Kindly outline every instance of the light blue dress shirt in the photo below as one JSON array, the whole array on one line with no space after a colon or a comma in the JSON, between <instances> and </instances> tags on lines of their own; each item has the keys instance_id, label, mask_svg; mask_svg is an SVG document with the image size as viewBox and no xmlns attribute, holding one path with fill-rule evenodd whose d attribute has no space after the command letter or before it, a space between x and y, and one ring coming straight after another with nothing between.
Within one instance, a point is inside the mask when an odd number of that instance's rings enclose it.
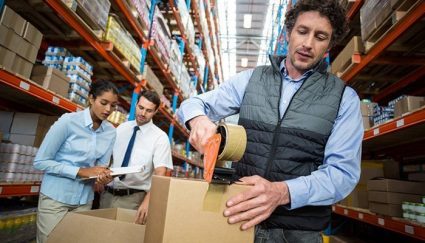
<instances>
[{"instance_id":1,"label":"light blue dress shirt","mask_svg":"<svg viewBox=\"0 0 425 243\"><path fill-rule=\"evenodd\" d=\"M103 121L98 129L93 130L93 122L90 115L90 111L88 108L82 111L64 114L51 127L43 141L34 160L34 168L45 172L42 182L40 192L53 199L60 202L71 205L83 205L93 200L93 180L82 181L78 178L77 174L80 168L86 168L96 166L108 166L110 159L116 135L115 128L107 121Z\"/></svg>"},{"instance_id":2,"label":"light blue dress shirt","mask_svg":"<svg viewBox=\"0 0 425 243\"><path fill-rule=\"evenodd\" d=\"M325 148L323 165L319 166L318 170L307 176L303 176L286 181L290 194L291 202L288 208L293 209L309 205L331 205L343 199L353 190L359 179L360 173L361 145L364 131L360 109L360 101L358 96L352 88L346 87L341 101L340 108L331 133ZM253 68L239 73L225 82L216 89L184 101L177 112L178 119L184 123L197 116L206 115L213 121L217 121L228 116L238 113L242 102L246 87L253 72ZM281 101L279 105L280 114L284 114L292 98L303 82L312 72L312 69L296 80L289 78L283 60L280 66L283 75Z\"/></svg>"}]
</instances>

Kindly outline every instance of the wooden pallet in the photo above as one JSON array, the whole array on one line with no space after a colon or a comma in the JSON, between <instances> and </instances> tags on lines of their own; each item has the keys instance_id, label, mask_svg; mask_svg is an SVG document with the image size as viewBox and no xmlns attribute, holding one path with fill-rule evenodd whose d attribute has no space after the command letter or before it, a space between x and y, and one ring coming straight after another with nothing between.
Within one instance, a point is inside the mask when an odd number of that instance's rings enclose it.
<instances>
[{"instance_id":1,"label":"wooden pallet","mask_svg":"<svg viewBox=\"0 0 425 243\"><path fill-rule=\"evenodd\" d=\"M352 69L359 63L361 62L361 55L358 53L356 53L352 55L351 58L347 59L345 63L342 65L340 70L343 70L335 73L337 77L342 77L344 74L348 72Z\"/></svg>"},{"instance_id":2,"label":"wooden pallet","mask_svg":"<svg viewBox=\"0 0 425 243\"><path fill-rule=\"evenodd\" d=\"M373 48L373 46L377 43L390 32L399 21L411 10L421 1L415 0L400 0L396 6L396 10L392 13L374 30L371 33L367 39L364 44L365 46L365 53L368 53L369 50Z\"/></svg>"},{"instance_id":3,"label":"wooden pallet","mask_svg":"<svg viewBox=\"0 0 425 243\"><path fill-rule=\"evenodd\" d=\"M112 42L107 42L102 45L106 48L105 49L110 53L110 55L117 59L121 61L121 63L133 73L137 78L141 80L140 67L136 67L132 64L130 62L118 48L115 48L115 47Z\"/></svg>"}]
</instances>

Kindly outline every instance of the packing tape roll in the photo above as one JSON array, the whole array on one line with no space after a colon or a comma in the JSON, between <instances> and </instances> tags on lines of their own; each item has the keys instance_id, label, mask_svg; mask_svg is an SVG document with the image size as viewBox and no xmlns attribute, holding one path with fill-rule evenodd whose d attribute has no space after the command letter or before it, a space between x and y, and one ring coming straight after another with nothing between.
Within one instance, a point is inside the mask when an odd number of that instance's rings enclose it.
<instances>
[{"instance_id":1,"label":"packing tape roll","mask_svg":"<svg viewBox=\"0 0 425 243\"><path fill-rule=\"evenodd\" d=\"M222 141L220 145L220 152L217 161L239 161L242 157L245 151L247 142L247 136L244 127L238 125L232 124L220 123L218 126L218 131L222 137Z\"/></svg>"}]
</instances>

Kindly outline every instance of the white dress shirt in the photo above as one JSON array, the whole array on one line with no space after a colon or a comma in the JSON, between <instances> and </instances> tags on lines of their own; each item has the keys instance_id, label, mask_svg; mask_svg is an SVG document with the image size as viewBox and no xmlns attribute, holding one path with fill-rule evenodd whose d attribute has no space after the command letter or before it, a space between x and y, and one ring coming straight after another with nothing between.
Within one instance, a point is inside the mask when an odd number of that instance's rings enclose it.
<instances>
[{"instance_id":1,"label":"white dress shirt","mask_svg":"<svg viewBox=\"0 0 425 243\"><path fill-rule=\"evenodd\" d=\"M109 185L116 189L130 188L135 189L149 191L151 186L151 178L155 168L162 167L173 169L170 144L167 134L150 121L149 123L139 126L140 130L137 132L134 145L128 166L137 166L144 165L145 167L143 172L139 173L127 174L122 182L117 176ZM129 121L118 126L117 130L116 141L113 150L113 161L112 168L121 167L128 144L133 133L133 129L137 125L136 121Z\"/></svg>"}]
</instances>

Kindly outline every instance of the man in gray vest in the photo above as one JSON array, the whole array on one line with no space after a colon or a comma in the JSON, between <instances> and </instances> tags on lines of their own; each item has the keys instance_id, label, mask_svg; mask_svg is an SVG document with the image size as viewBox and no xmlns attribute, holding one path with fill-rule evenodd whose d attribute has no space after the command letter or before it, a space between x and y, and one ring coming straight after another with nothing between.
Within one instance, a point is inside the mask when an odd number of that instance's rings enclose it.
<instances>
[{"instance_id":1,"label":"man in gray vest","mask_svg":"<svg viewBox=\"0 0 425 243\"><path fill-rule=\"evenodd\" d=\"M245 127L248 139L246 152L243 157L236 165L236 176L242 184L252 185L252 189L230 198L227 202L227 209L223 212L231 224L242 222L241 229L245 230L256 225L256 242L322 242L320 233L329 223L331 212L331 205L343 199L353 190L359 179L360 171L361 144L363 135L363 128L359 98L353 89L345 86L343 81L326 71L326 64L322 59L325 53L341 39L346 31L347 24L344 10L336 0L299 0L292 9L287 12L285 25L287 30L288 54L282 57L270 56L271 65L259 67L239 73L222 84L219 88L183 102L177 114L179 118L191 129L190 141L195 148L202 152L207 139L216 132L216 126L213 122L233 114L240 113L239 124Z\"/></svg>"}]
</instances>

